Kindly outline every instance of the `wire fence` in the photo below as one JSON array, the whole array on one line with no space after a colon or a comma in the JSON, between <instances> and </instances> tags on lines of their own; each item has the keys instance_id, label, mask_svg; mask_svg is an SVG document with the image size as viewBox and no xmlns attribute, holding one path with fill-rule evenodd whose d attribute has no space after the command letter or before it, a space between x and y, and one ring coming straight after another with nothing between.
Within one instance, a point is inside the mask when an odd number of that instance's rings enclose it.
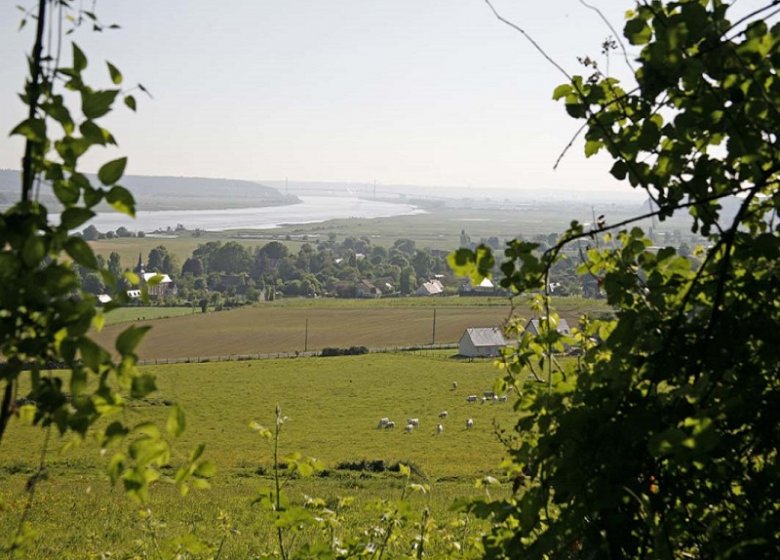
<instances>
[{"instance_id":1,"label":"wire fence","mask_svg":"<svg viewBox=\"0 0 780 560\"><path fill-rule=\"evenodd\" d=\"M139 360L138 365L153 365L220 362L294 358L305 357L318 357L322 355L322 349L312 351L299 351L264 353L230 354L223 355L164 358ZM440 350L451 349L458 349L458 343L444 343L442 344L395 346L368 348L366 353L414 353L420 355L431 355ZM346 353L342 355L351 355Z\"/></svg>"}]
</instances>

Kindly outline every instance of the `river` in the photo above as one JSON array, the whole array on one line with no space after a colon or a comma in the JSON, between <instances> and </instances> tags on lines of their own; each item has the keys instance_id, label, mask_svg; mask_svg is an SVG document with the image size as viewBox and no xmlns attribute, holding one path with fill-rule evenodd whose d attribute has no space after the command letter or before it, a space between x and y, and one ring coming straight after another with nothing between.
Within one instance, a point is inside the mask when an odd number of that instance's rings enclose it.
<instances>
[{"instance_id":1,"label":"river","mask_svg":"<svg viewBox=\"0 0 780 560\"><path fill-rule=\"evenodd\" d=\"M365 199L345 197L300 196L301 203L283 206L229 209L164 211L137 211L135 219L122 214L112 212L100 213L88 223L102 232L112 231L122 226L133 232L138 231L150 232L172 228L176 228L179 224L190 230L198 229L210 231L220 231L232 229L271 229L287 224L301 224L322 222L334 219L361 218L376 218L420 214L426 211L409 204L383 202Z\"/></svg>"}]
</instances>

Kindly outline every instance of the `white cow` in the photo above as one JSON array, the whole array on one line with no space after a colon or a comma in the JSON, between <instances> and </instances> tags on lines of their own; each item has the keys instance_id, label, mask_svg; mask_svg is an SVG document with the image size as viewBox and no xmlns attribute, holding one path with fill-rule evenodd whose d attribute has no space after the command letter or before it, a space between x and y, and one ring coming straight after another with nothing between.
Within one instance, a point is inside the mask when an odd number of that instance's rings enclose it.
<instances>
[{"instance_id":1,"label":"white cow","mask_svg":"<svg viewBox=\"0 0 780 560\"><path fill-rule=\"evenodd\" d=\"M415 426L412 424L407 424L404 430L405 433L410 433L414 430Z\"/></svg>"},{"instance_id":2,"label":"white cow","mask_svg":"<svg viewBox=\"0 0 780 560\"><path fill-rule=\"evenodd\" d=\"M457 390L458 386L458 382L457 381L453 381L452 384L452 391Z\"/></svg>"},{"instance_id":3,"label":"white cow","mask_svg":"<svg viewBox=\"0 0 780 560\"><path fill-rule=\"evenodd\" d=\"M387 417L382 417L379 421L377 427L377 429L386 428L389 422L390 424L391 420Z\"/></svg>"},{"instance_id":4,"label":"white cow","mask_svg":"<svg viewBox=\"0 0 780 560\"><path fill-rule=\"evenodd\" d=\"M407 420L407 424L415 427L419 427L419 419L417 418L410 418Z\"/></svg>"},{"instance_id":5,"label":"white cow","mask_svg":"<svg viewBox=\"0 0 780 560\"><path fill-rule=\"evenodd\" d=\"M440 412L438 416L439 416L439 418L443 419L448 417L448 413L445 409L444 411Z\"/></svg>"},{"instance_id":6,"label":"white cow","mask_svg":"<svg viewBox=\"0 0 780 560\"><path fill-rule=\"evenodd\" d=\"M389 421L385 424L384 428L387 429L391 429L395 428L396 425L394 421Z\"/></svg>"},{"instance_id":7,"label":"white cow","mask_svg":"<svg viewBox=\"0 0 780 560\"><path fill-rule=\"evenodd\" d=\"M478 399L477 395L470 395L466 397L466 401L469 403L473 403L477 401Z\"/></svg>"},{"instance_id":8,"label":"white cow","mask_svg":"<svg viewBox=\"0 0 780 560\"><path fill-rule=\"evenodd\" d=\"M470 429L473 428L474 424L474 422L472 418L468 418L466 421L466 429Z\"/></svg>"},{"instance_id":9,"label":"white cow","mask_svg":"<svg viewBox=\"0 0 780 560\"><path fill-rule=\"evenodd\" d=\"M439 423L436 428L437 432L437 434L441 434L444 430L443 424Z\"/></svg>"}]
</instances>

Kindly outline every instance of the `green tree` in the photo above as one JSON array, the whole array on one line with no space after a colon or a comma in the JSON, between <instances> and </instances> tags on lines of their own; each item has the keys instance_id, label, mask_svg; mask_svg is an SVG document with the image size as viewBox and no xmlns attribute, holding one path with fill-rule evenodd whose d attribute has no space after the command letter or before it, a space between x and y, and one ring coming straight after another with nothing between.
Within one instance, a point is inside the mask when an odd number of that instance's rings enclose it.
<instances>
[{"instance_id":1,"label":"green tree","mask_svg":"<svg viewBox=\"0 0 780 560\"><path fill-rule=\"evenodd\" d=\"M90 225L83 230L82 235L85 240L90 241L97 240L100 235L100 233L94 225Z\"/></svg>"},{"instance_id":2,"label":"green tree","mask_svg":"<svg viewBox=\"0 0 780 560\"><path fill-rule=\"evenodd\" d=\"M182 270L182 274L190 274L194 276L199 276L203 275L204 271L203 263L200 258L193 257L187 259L184 263Z\"/></svg>"},{"instance_id":3,"label":"green tree","mask_svg":"<svg viewBox=\"0 0 780 560\"><path fill-rule=\"evenodd\" d=\"M707 237L708 247L698 267L671 247L652 251L650 240L629 220L617 224L597 223L587 229L577 222L542 254L535 243L511 241L505 251L502 286L516 292L539 291L534 308L542 318L540 334L523 333L520 320L513 328L520 334L517 346L505 355L507 376L502 380L520 391L519 415L508 473L515 485L511 498L470 506L476 513L490 515L497 524L484 542L487 556L507 558L771 558L780 557L780 472L777 446L780 439L780 248L776 215L780 201L780 149L776 138L780 123L780 27L766 24L777 3L766 2L744 17L731 20L729 4L716 0L653 1L640 3L628 14L624 34L640 50L635 71L637 88L627 90L596 67L591 76L573 76L553 92L572 117L584 120L586 156L604 150L615 160L610 173L651 196L655 210L643 216L664 220L687 209L695 232ZM586 236L597 241L609 230L610 243L592 243L578 271L593 276L614 308L617 319L585 320L571 340L556 332L557 317L547 290L550 270L568 244ZM493 257L486 246L457 252L450 259L455 268L478 279L493 267ZM565 341L585 351L573 373L557 369L550 354L563 350ZM729 198L737 204L736 216L725 216L719 201Z\"/></svg>"},{"instance_id":4,"label":"green tree","mask_svg":"<svg viewBox=\"0 0 780 560\"><path fill-rule=\"evenodd\" d=\"M251 262L251 256L244 246L234 241L229 241L217 249L211 256L209 263L209 272L215 272L217 271L229 274L237 274L243 272L248 272Z\"/></svg>"},{"instance_id":5,"label":"green tree","mask_svg":"<svg viewBox=\"0 0 780 560\"><path fill-rule=\"evenodd\" d=\"M413 292L416 288L416 283L417 281L415 277L413 268L407 266L401 271L399 281L400 286L399 286L401 294L409 294Z\"/></svg>"},{"instance_id":6,"label":"green tree","mask_svg":"<svg viewBox=\"0 0 780 560\"><path fill-rule=\"evenodd\" d=\"M171 257L167 248L163 244L151 249L148 255L146 267L146 272L153 272L168 273L172 272L170 269L172 264Z\"/></svg>"}]
</instances>

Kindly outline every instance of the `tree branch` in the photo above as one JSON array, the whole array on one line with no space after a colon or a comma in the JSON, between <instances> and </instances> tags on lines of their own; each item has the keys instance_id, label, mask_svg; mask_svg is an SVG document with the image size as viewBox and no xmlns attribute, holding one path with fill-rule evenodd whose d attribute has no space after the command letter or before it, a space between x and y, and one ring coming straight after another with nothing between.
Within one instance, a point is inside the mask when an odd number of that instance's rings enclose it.
<instances>
[{"instance_id":1,"label":"tree branch","mask_svg":"<svg viewBox=\"0 0 780 560\"><path fill-rule=\"evenodd\" d=\"M38 98L40 94L40 80L42 72L41 57L43 46L43 36L45 27L46 7L47 0L39 0L37 20L36 37L32 55L32 80L27 92L29 105L28 119L34 119L38 108ZM28 202L33 186L34 175L33 168L33 141L27 139L25 146L25 151L22 164L22 185L21 202Z\"/></svg>"}]
</instances>

